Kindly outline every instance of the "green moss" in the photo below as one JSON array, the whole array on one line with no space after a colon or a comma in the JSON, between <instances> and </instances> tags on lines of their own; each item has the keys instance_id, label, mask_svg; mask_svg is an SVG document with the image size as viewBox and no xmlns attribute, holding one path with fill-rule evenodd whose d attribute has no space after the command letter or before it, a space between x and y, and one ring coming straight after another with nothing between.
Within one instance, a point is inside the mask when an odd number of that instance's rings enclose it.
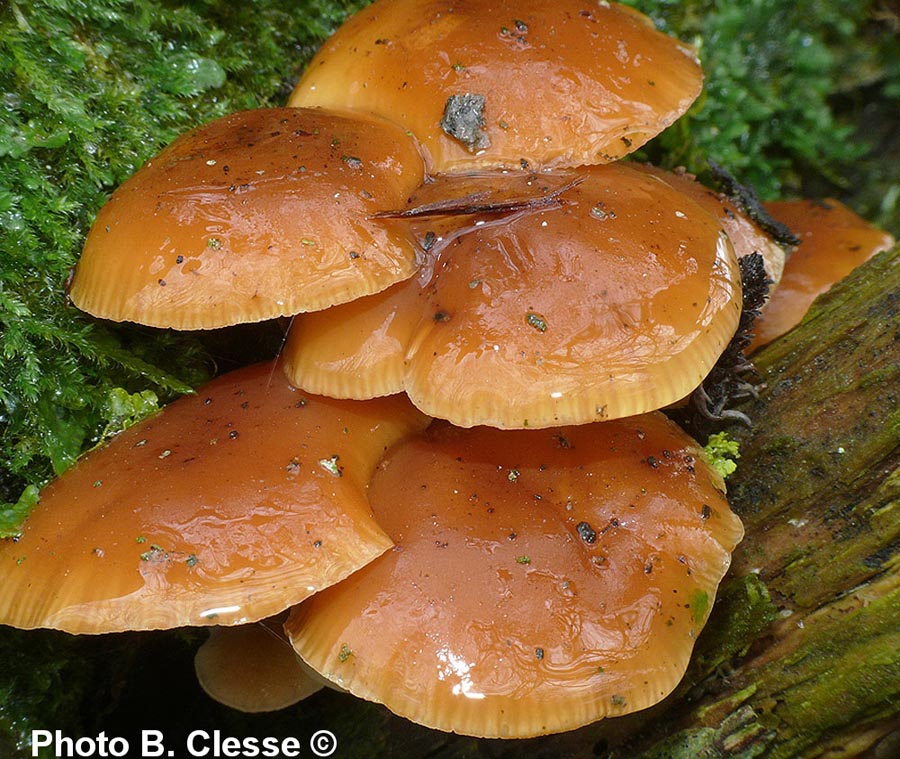
<instances>
[{"instance_id":1,"label":"green moss","mask_svg":"<svg viewBox=\"0 0 900 759\"><path fill-rule=\"evenodd\" d=\"M741 655L746 649L777 617L777 609L766 586L756 574L749 574L731 580L720 592L714 610L700 639L691 666L692 671L709 672L734 657Z\"/></svg>"},{"instance_id":2,"label":"green moss","mask_svg":"<svg viewBox=\"0 0 900 759\"><path fill-rule=\"evenodd\" d=\"M0 510L0 539L16 537L20 532L20 526L39 500L39 490L37 486L32 484L27 486L15 503L3 504Z\"/></svg>"},{"instance_id":3,"label":"green moss","mask_svg":"<svg viewBox=\"0 0 900 759\"><path fill-rule=\"evenodd\" d=\"M757 720L757 716L753 710L746 706L737 710L725 719L716 728L705 727L683 730L658 743L648 751L640 754L640 759L716 759L727 756L733 759L749 759L766 754L773 737Z\"/></svg>"},{"instance_id":4,"label":"green moss","mask_svg":"<svg viewBox=\"0 0 900 759\"><path fill-rule=\"evenodd\" d=\"M696 590L690 600L690 607L692 618L695 624L701 624L704 622L709 609L709 594L702 590Z\"/></svg>"},{"instance_id":5,"label":"green moss","mask_svg":"<svg viewBox=\"0 0 900 759\"><path fill-rule=\"evenodd\" d=\"M189 127L232 111L283 101L289 81L313 48L356 3L274 0L231 3L198 0L176 6L155 0L90 0L9 2L0 9L0 207L0 451L0 502L8 512L28 485L38 485L67 468L78 454L109 431L108 398L116 387L132 393L151 392L164 402L205 380L211 365L197 336L101 324L68 306L64 285L93 216L113 189L163 146Z\"/></svg>"},{"instance_id":6,"label":"green moss","mask_svg":"<svg viewBox=\"0 0 900 759\"><path fill-rule=\"evenodd\" d=\"M642 755L646 759L703 759L717 755L715 744L716 738L716 731L712 728L705 727L686 730L680 732L662 741L650 751Z\"/></svg>"},{"instance_id":7,"label":"green moss","mask_svg":"<svg viewBox=\"0 0 900 759\"><path fill-rule=\"evenodd\" d=\"M709 464L724 478L735 472L738 468L735 459L740 458L739 443L735 440L730 439L726 432L720 432L710 435L703 450Z\"/></svg>"},{"instance_id":8,"label":"green moss","mask_svg":"<svg viewBox=\"0 0 900 759\"><path fill-rule=\"evenodd\" d=\"M45 632L28 632L0 629L0 750L5 757L32 755L28 749L31 730L51 725L54 729L78 731L83 723L84 695L82 689L93 680L95 673L94 664L89 657L82 656L83 648L77 639L57 633Z\"/></svg>"},{"instance_id":9,"label":"green moss","mask_svg":"<svg viewBox=\"0 0 900 759\"><path fill-rule=\"evenodd\" d=\"M655 141L645 154L667 166L683 165L702 174L710 157L767 198L802 190L811 173L818 178L816 184L832 194L851 187L845 176L849 167L873 146L870 135L858 136L851 119L861 118L848 101L846 115L836 112L834 95L865 84L894 99L900 73L890 24L876 22L872 0L851 4L836 0L800 0L792 4L776 0L750 0L741 4L721 1L624 0L651 16L662 29L696 45L706 74L704 93L687 115Z\"/></svg>"},{"instance_id":10,"label":"green moss","mask_svg":"<svg viewBox=\"0 0 900 759\"><path fill-rule=\"evenodd\" d=\"M788 757L801 755L824 730L836 730L843 726L850 727L862 719L873 720L895 715L897 700L900 696L900 659L896 656L900 642L900 594L895 581L888 577L881 586L885 592L881 596L870 587L870 599L854 612L844 608L839 600L826 618L808 623L806 640L785 659L769 666L772 676L771 687L778 695L778 702L773 715L781 725L780 731L787 740L773 756Z\"/></svg>"}]
</instances>

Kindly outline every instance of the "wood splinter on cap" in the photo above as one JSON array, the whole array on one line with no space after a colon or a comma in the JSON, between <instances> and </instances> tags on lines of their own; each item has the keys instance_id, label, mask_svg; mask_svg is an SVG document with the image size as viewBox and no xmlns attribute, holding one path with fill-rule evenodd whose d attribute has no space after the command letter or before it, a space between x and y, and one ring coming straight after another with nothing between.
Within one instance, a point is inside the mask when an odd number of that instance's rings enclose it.
<instances>
[{"instance_id":1,"label":"wood splinter on cap","mask_svg":"<svg viewBox=\"0 0 900 759\"><path fill-rule=\"evenodd\" d=\"M320 674L359 697L382 703L395 713L432 728L483 737L519 738L569 730L605 717L641 710L663 699L680 680L743 528L724 498L722 479L706 462L697 444L659 412L624 420L536 431L463 430L440 423L394 447L377 469L369 489L373 512L397 546L354 574L293 609L285 628L299 655Z\"/></svg>"},{"instance_id":2,"label":"wood splinter on cap","mask_svg":"<svg viewBox=\"0 0 900 759\"><path fill-rule=\"evenodd\" d=\"M0 541L0 623L26 629L44 627L75 633L97 633L193 626L238 625L272 616L363 566L392 545L389 538L373 519L364 490L379 459L391 444L424 428L427 420L401 397L362 403L316 398L290 388L274 363L264 363L226 374L117 435L107 446L90 452L44 490L18 541Z\"/></svg>"}]
</instances>

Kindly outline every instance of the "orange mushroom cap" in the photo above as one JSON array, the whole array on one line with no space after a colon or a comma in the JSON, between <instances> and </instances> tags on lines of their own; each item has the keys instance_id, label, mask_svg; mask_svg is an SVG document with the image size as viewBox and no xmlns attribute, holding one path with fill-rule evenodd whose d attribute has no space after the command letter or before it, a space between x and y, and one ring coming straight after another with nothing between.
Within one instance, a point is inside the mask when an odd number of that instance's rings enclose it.
<instances>
[{"instance_id":1,"label":"orange mushroom cap","mask_svg":"<svg viewBox=\"0 0 900 759\"><path fill-rule=\"evenodd\" d=\"M784 267L786 251L758 224L725 195L705 186L696 180L694 176L683 171L671 172L646 164L637 167L666 181L676 189L688 196L717 219L731 240L738 259L756 252L762 256L767 276L771 281L774 290L780 280Z\"/></svg>"},{"instance_id":2,"label":"orange mushroom cap","mask_svg":"<svg viewBox=\"0 0 900 759\"><path fill-rule=\"evenodd\" d=\"M395 713L434 728L479 736L514 738L568 730L599 719L645 708L667 696L683 675L697 634L704 624L743 527L724 499L722 479L706 464L698 447L659 412L624 420L548 430L501 431L482 427L466 430L439 424L395 447L382 462L370 485L370 501L377 517L397 546L342 582L293 609L285 628L299 655L319 673L358 696L383 703Z\"/></svg>"},{"instance_id":3,"label":"orange mushroom cap","mask_svg":"<svg viewBox=\"0 0 900 759\"><path fill-rule=\"evenodd\" d=\"M434 172L465 170L478 166L520 167L523 162L534 168L568 166L613 161L638 148L681 116L701 91L702 73L693 48L656 31L648 17L614 3L582 3L575 0L500 0L492 3L470 0L379 0L350 18L319 51L298 84L288 104L363 111L390 118L410 129L424 146Z\"/></svg>"},{"instance_id":4,"label":"orange mushroom cap","mask_svg":"<svg viewBox=\"0 0 900 759\"><path fill-rule=\"evenodd\" d=\"M123 184L100 211L89 234L69 292L75 305L98 317L180 329L206 329L320 309L381 290L412 275L418 266L416 246L405 230L369 218L378 211L399 207L423 180L424 163L413 140L400 128L371 116L341 116L321 110L276 108L245 111L218 119L180 137Z\"/></svg>"},{"instance_id":5,"label":"orange mushroom cap","mask_svg":"<svg viewBox=\"0 0 900 759\"><path fill-rule=\"evenodd\" d=\"M401 397L366 403L313 398L291 388L273 363L265 363L224 375L203 387L197 395L179 399L155 415L121 433L105 447L89 453L43 490L40 502L25 524L19 541L0 541L0 623L22 628L50 627L78 634L197 625L235 625L271 616L366 564L392 544L373 519L364 493L373 469L388 446L423 427L427 421Z\"/></svg>"},{"instance_id":6,"label":"orange mushroom cap","mask_svg":"<svg viewBox=\"0 0 900 759\"><path fill-rule=\"evenodd\" d=\"M484 224L444 245L435 245L418 276L377 296L295 319L285 350L285 368L292 383L324 394L357 397L405 390L416 405L426 413L465 427L480 424L509 428L544 427L622 417L654 410L685 396L701 382L737 328L741 298L739 272L732 248L716 220L666 182L621 163L572 171L580 183L560 195L558 204L516 214L501 222Z\"/></svg>"},{"instance_id":7,"label":"orange mushroom cap","mask_svg":"<svg viewBox=\"0 0 900 759\"><path fill-rule=\"evenodd\" d=\"M788 257L781 282L755 323L756 336L747 351L752 350L777 338L799 323L817 296L827 291L830 287L877 253L896 244L892 235L870 224L836 199L821 200L770 201L764 205L774 218L788 226L801 240L795 251Z\"/></svg>"},{"instance_id":8,"label":"orange mushroom cap","mask_svg":"<svg viewBox=\"0 0 900 759\"><path fill-rule=\"evenodd\" d=\"M580 178L571 173L539 174L520 172L481 172L468 174L442 175L423 184L410 198L406 208L393 214L394 218L406 213L412 230L424 241L428 264L412 279L393 286L382 292L316 314L308 314L292 321L290 336L282 356L288 375L296 385L330 397L366 399L402 392L407 367L403 358L416 333L418 323L415 317L421 310L421 291L431 279L435 255L452 239L486 224L504 224L511 213L558 204L558 195Z\"/></svg>"},{"instance_id":9,"label":"orange mushroom cap","mask_svg":"<svg viewBox=\"0 0 900 759\"><path fill-rule=\"evenodd\" d=\"M271 712L288 707L306 698L324 687L324 681L299 658L280 630L281 624L269 624L269 619L257 623L226 628L215 627L210 630L210 637L196 652L194 662L198 682L206 693L216 701L237 710L249 713Z\"/></svg>"}]
</instances>

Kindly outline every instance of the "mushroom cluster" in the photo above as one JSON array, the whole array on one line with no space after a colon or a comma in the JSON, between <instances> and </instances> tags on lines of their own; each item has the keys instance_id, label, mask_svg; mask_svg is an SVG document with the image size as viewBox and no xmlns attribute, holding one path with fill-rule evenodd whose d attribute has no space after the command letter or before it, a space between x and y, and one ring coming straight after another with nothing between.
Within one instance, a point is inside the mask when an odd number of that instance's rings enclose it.
<instances>
[{"instance_id":1,"label":"mushroom cluster","mask_svg":"<svg viewBox=\"0 0 900 759\"><path fill-rule=\"evenodd\" d=\"M688 177L618 161L681 116L701 90L702 76L695 53L633 10L612 3L454 0L378 0L343 25L311 63L286 107L240 112L201 127L175 141L116 191L91 228L69 292L75 304L98 317L178 329L205 329L284 316L293 317L283 357L224 375L91 452L44 491L18 542L0 544L0 622L20 627L50 627L80 633L187 626L244 626L292 608L284 628L302 661L329 682L428 726L477 736L520 737L560 731L646 707L665 697L680 679L743 529L724 498L724 484L696 443L657 410L688 395L701 383L737 329L741 307L740 257L760 252L774 281L781 274L782 250L732 206ZM259 701L232 689L248 677L216 678L217 649L243 643L219 634L198 657L198 673L211 694L242 709L277 708L307 692L299 675Z\"/></svg>"}]
</instances>

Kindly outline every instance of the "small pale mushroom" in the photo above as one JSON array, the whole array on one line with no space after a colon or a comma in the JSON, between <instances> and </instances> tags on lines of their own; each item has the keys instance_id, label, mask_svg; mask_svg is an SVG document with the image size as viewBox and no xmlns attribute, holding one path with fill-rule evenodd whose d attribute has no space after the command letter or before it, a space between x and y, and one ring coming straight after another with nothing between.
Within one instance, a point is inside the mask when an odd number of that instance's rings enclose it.
<instances>
[{"instance_id":1,"label":"small pale mushroom","mask_svg":"<svg viewBox=\"0 0 900 759\"><path fill-rule=\"evenodd\" d=\"M227 374L119 434L106 446L89 453L42 491L40 502L25 523L18 541L0 541L0 623L22 628L49 627L77 634L246 623L273 615L361 567L391 546L391 541L374 520L364 491L379 459L391 444L422 429L428 421L400 397L364 403L315 398L289 387L275 363L263 363Z\"/></svg>"},{"instance_id":2,"label":"small pale mushroom","mask_svg":"<svg viewBox=\"0 0 900 759\"><path fill-rule=\"evenodd\" d=\"M180 329L208 329L320 309L381 290L412 275L417 270L417 248L405 229L372 217L376 212L400 206L423 181L424 163L413 139L395 125L368 115L336 115L320 109L269 108L239 112L206 124L180 137L118 188L100 211L90 231L71 283L70 296L78 307L100 318Z\"/></svg>"},{"instance_id":3,"label":"small pale mushroom","mask_svg":"<svg viewBox=\"0 0 900 759\"><path fill-rule=\"evenodd\" d=\"M765 206L774 218L788 226L800 239L800 243L787 260L779 289L775 291L755 323L756 336L747 350L753 350L779 337L800 322L817 296L827 291L833 285L871 257L895 244L893 236L864 220L845 205L834 199L818 200L772 201Z\"/></svg>"},{"instance_id":4,"label":"small pale mushroom","mask_svg":"<svg viewBox=\"0 0 900 759\"><path fill-rule=\"evenodd\" d=\"M324 687L325 682L297 656L282 630L283 620L279 617L245 625L210 628L210 638L200 646L194 657L195 670L199 684L209 696L220 703L242 712L253 713L276 711L292 705L308 697Z\"/></svg>"},{"instance_id":5,"label":"small pale mushroom","mask_svg":"<svg viewBox=\"0 0 900 759\"><path fill-rule=\"evenodd\" d=\"M610 162L629 153L663 130L685 112L701 91L702 73L694 49L657 31L648 17L617 3L583 3L576 0L502 0L489 4L474 0L379 0L354 15L325 43L309 65L288 102L295 106L316 106L378 114L410 129L421 142L435 174L486 166L533 169Z\"/></svg>"},{"instance_id":6,"label":"small pale mushroom","mask_svg":"<svg viewBox=\"0 0 900 759\"><path fill-rule=\"evenodd\" d=\"M379 466L368 491L375 515L396 546L345 580L312 597L292 611L285 628L298 654L323 676L357 696L382 703L397 714L433 728L476 736L515 738L569 730L597 720L646 708L664 698L679 682L742 532L740 520L729 510L720 476L707 464L696 444L659 412L623 420L544 430L503 431L482 427L464 430L438 422L422 435L396 445Z\"/></svg>"},{"instance_id":7,"label":"small pale mushroom","mask_svg":"<svg viewBox=\"0 0 900 759\"><path fill-rule=\"evenodd\" d=\"M417 276L377 296L295 319L284 354L286 372L294 384L322 394L360 397L404 391L423 412L465 427L482 424L506 428L543 427L618 418L660 408L687 395L702 381L737 328L741 299L739 273L732 246L716 220L690 199L660 179L621 162L571 171L576 180L553 204L516 213L499 222L469 224L471 230L433 248Z\"/></svg>"}]
</instances>

